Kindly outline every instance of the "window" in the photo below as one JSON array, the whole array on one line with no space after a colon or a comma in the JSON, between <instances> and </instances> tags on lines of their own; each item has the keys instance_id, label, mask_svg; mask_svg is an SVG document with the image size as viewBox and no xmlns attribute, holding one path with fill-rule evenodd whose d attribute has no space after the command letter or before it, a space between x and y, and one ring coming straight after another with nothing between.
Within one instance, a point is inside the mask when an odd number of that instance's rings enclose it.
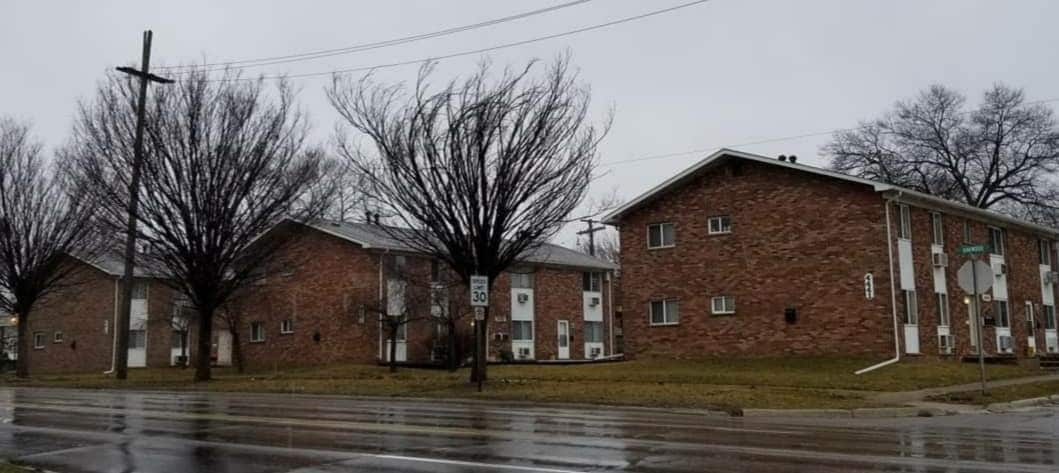
<instances>
[{"instance_id":1,"label":"window","mask_svg":"<svg viewBox=\"0 0 1059 473\"><path fill-rule=\"evenodd\" d=\"M34 346L35 349L43 349L45 346L45 333L41 332L35 332L33 336Z\"/></svg>"},{"instance_id":2,"label":"window","mask_svg":"<svg viewBox=\"0 0 1059 473\"><path fill-rule=\"evenodd\" d=\"M651 325L674 325L679 323L679 301L672 299L666 300L652 301L650 304L650 321Z\"/></svg>"},{"instance_id":3,"label":"window","mask_svg":"<svg viewBox=\"0 0 1059 473\"><path fill-rule=\"evenodd\" d=\"M717 296L712 298L711 305L713 314L735 314L735 307L734 296Z\"/></svg>"},{"instance_id":4,"label":"window","mask_svg":"<svg viewBox=\"0 0 1059 473\"><path fill-rule=\"evenodd\" d=\"M431 260L431 282L437 283L441 281L441 268L439 260Z\"/></svg>"},{"instance_id":5,"label":"window","mask_svg":"<svg viewBox=\"0 0 1059 473\"><path fill-rule=\"evenodd\" d=\"M1042 306L1044 318L1044 328L1050 330L1056 330L1056 317L1055 310L1054 306L1048 305L1044 305Z\"/></svg>"},{"instance_id":6,"label":"window","mask_svg":"<svg viewBox=\"0 0 1059 473\"><path fill-rule=\"evenodd\" d=\"M936 212L931 212L932 243L939 246L944 244L943 227L942 217L940 213Z\"/></svg>"},{"instance_id":7,"label":"window","mask_svg":"<svg viewBox=\"0 0 1059 473\"><path fill-rule=\"evenodd\" d=\"M54 343L58 344L63 343L64 337L63 332L59 331L55 331L53 335L53 343Z\"/></svg>"},{"instance_id":8,"label":"window","mask_svg":"<svg viewBox=\"0 0 1059 473\"><path fill-rule=\"evenodd\" d=\"M512 321L512 330L511 339L514 341L533 341L533 321Z\"/></svg>"},{"instance_id":9,"label":"window","mask_svg":"<svg viewBox=\"0 0 1059 473\"><path fill-rule=\"evenodd\" d=\"M291 334L294 332L293 325L293 321L289 319L281 321L280 332L282 334Z\"/></svg>"},{"instance_id":10,"label":"window","mask_svg":"<svg viewBox=\"0 0 1059 473\"><path fill-rule=\"evenodd\" d=\"M724 234L731 233L731 216L716 216L709 218L708 234Z\"/></svg>"},{"instance_id":11,"label":"window","mask_svg":"<svg viewBox=\"0 0 1059 473\"><path fill-rule=\"evenodd\" d=\"M603 343L603 323L598 321L592 322L586 321L584 327L585 334L584 335L584 343Z\"/></svg>"},{"instance_id":12,"label":"window","mask_svg":"<svg viewBox=\"0 0 1059 473\"><path fill-rule=\"evenodd\" d=\"M1039 256L1040 264L1045 265L1051 265L1051 249L1052 245L1049 240L1040 239L1038 240L1039 252Z\"/></svg>"},{"instance_id":13,"label":"window","mask_svg":"<svg viewBox=\"0 0 1059 473\"><path fill-rule=\"evenodd\" d=\"M898 238L902 239L911 240L911 219L909 206L901 204L902 205L898 205L899 213Z\"/></svg>"},{"instance_id":14,"label":"window","mask_svg":"<svg viewBox=\"0 0 1059 473\"><path fill-rule=\"evenodd\" d=\"M905 314L906 315L905 324L910 325L918 325L918 312L916 294L914 290L904 290Z\"/></svg>"},{"instance_id":15,"label":"window","mask_svg":"<svg viewBox=\"0 0 1059 473\"><path fill-rule=\"evenodd\" d=\"M511 284L511 288L526 289L533 289L535 281L534 274L531 272L513 272L508 274L510 274Z\"/></svg>"},{"instance_id":16,"label":"window","mask_svg":"<svg viewBox=\"0 0 1059 473\"><path fill-rule=\"evenodd\" d=\"M598 272L585 272L583 275L583 290L589 292L601 292L601 286L602 274Z\"/></svg>"},{"instance_id":17,"label":"window","mask_svg":"<svg viewBox=\"0 0 1059 473\"><path fill-rule=\"evenodd\" d=\"M675 229L673 223L661 223L657 224L652 224L648 226L648 248L663 248L675 246Z\"/></svg>"},{"instance_id":18,"label":"window","mask_svg":"<svg viewBox=\"0 0 1059 473\"><path fill-rule=\"evenodd\" d=\"M129 340L128 345L130 349L146 349L146 330L129 330Z\"/></svg>"},{"instance_id":19,"label":"window","mask_svg":"<svg viewBox=\"0 0 1059 473\"><path fill-rule=\"evenodd\" d=\"M147 292L148 290L146 281L138 280L134 282L132 290L132 300L143 300L147 299Z\"/></svg>"},{"instance_id":20,"label":"window","mask_svg":"<svg viewBox=\"0 0 1059 473\"><path fill-rule=\"evenodd\" d=\"M1008 307L1008 301L1004 300L994 300L994 313L996 325L998 327L1010 327L1010 319Z\"/></svg>"},{"instance_id":21,"label":"window","mask_svg":"<svg viewBox=\"0 0 1059 473\"><path fill-rule=\"evenodd\" d=\"M949 302L947 294L943 293L936 293L937 299L938 323L939 326L950 326L950 317Z\"/></svg>"},{"instance_id":22,"label":"window","mask_svg":"<svg viewBox=\"0 0 1059 473\"><path fill-rule=\"evenodd\" d=\"M962 231L963 239L963 243L968 244L972 242L971 228L971 224L969 220L964 220L963 225L963 233Z\"/></svg>"},{"instance_id":23,"label":"window","mask_svg":"<svg viewBox=\"0 0 1059 473\"><path fill-rule=\"evenodd\" d=\"M1002 229L997 227L989 227L991 248L991 253L997 255L1004 255L1005 247L1004 234Z\"/></svg>"},{"instance_id":24,"label":"window","mask_svg":"<svg viewBox=\"0 0 1059 473\"><path fill-rule=\"evenodd\" d=\"M181 349L185 348L184 345L185 338L183 332L177 330L173 330L171 337L171 347L174 349Z\"/></svg>"},{"instance_id":25,"label":"window","mask_svg":"<svg viewBox=\"0 0 1059 473\"><path fill-rule=\"evenodd\" d=\"M1036 322L1035 320L1033 302L1027 301L1025 305L1025 315L1027 331L1028 336L1033 337L1036 332Z\"/></svg>"},{"instance_id":26,"label":"window","mask_svg":"<svg viewBox=\"0 0 1059 473\"><path fill-rule=\"evenodd\" d=\"M263 323L259 322L252 322L251 325L250 342L265 342L265 328Z\"/></svg>"}]
</instances>

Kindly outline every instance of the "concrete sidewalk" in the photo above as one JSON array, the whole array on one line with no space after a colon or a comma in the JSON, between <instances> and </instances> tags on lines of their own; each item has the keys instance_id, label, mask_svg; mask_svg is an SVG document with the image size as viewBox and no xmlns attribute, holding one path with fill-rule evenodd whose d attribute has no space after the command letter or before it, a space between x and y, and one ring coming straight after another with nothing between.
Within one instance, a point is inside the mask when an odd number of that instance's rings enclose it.
<instances>
[{"instance_id":1,"label":"concrete sidewalk","mask_svg":"<svg viewBox=\"0 0 1059 473\"><path fill-rule=\"evenodd\" d=\"M872 399L882 404L908 404L921 402L929 397L939 395L973 391L981 389L981 382L963 384L911 391L880 393ZM1059 381L1059 374L1051 374L1038 376L990 381L986 383L987 389L1026 384L1054 381Z\"/></svg>"}]
</instances>

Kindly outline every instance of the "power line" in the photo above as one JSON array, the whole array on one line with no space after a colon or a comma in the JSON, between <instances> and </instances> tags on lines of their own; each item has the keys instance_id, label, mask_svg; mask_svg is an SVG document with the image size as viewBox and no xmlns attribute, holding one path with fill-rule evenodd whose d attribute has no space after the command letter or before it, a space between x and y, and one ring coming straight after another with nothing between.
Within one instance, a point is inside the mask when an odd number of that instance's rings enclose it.
<instances>
[{"instance_id":1,"label":"power line","mask_svg":"<svg viewBox=\"0 0 1059 473\"><path fill-rule=\"evenodd\" d=\"M567 31L499 45L451 54L405 61L320 72L286 75L261 76L254 78L240 78L232 80L246 80L304 78L373 70L416 64L484 53L577 34L630 22L679 10L711 1L712 0L697 0L666 8L607 22Z\"/></svg>"},{"instance_id":2,"label":"power line","mask_svg":"<svg viewBox=\"0 0 1059 473\"><path fill-rule=\"evenodd\" d=\"M695 154L714 152L723 148L736 148L748 146L801 139L820 136L831 135L841 132L852 131L863 128L863 126L838 128L827 131L818 132L772 138L727 145L721 147L703 148L685 151L654 155L611 162L599 163L599 167L607 167L639 162L666 159L670 158ZM1059 97L1055 98L1028 102L1024 105L1036 105L1054 102L1059 102ZM971 113L974 111L972 110L960 112L960 115Z\"/></svg>"},{"instance_id":3,"label":"power line","mask_svg":"<svg viewBox=\"0 0 1059 473\"><path fill-rule=\"evenodd\" d=\"M240 69L311 60L328 57L406 44L467 31L531 17L587 3L594 0L576 0L540 9L520 13L476 23L425 33L344 47L277 56L209 63L198 65L182 65L163 67L159 69L175 70L204 68L206 72L225 69L234 66Z\"/></svg>"}]
</instances>

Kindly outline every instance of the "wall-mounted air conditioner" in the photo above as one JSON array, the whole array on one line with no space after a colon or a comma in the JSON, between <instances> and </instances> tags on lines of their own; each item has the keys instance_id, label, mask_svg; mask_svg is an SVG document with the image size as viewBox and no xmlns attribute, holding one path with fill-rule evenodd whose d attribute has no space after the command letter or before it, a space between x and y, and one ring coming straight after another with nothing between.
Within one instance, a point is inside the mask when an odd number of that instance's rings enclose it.
<instances>
[{"instance_id":1,"label":"wall-mounted air conditioner","mask_svg":"<svg viewBox=\"0 0 1059 473\"><path fill-rule=\"evenodd\" d=\"M517 353L518 359L529 359L530 357L530 348L519 348Z\"/></svg>"},{"instance_id":2,"label":"wall-mounted air conditioner","mask_svg":"<svg viewBox=\"0 0 1059 473\"><path fill-rule=\"evenodd\" d=\"M948 259L947 254L943 253L932 253L932 262L934 267L948 267Z\"/></svg>"},{"instance_id":3,"label":"wall-mounted air conditioner","mask_svg":"<svg viewBox=\"0 0 1059 473\"><path fill-rule=\"evenodd\" d=\"M1052 271L1044 272L1044 282L1047 284L1056 284L1059 280L1059 272Z\"/></svg>"},{"instance_id":4,"label":"wall-mounted air conditioner","mask_svg":"<svg viewBox=\"0 0 1059 473\"><path fill-rule=\"evenodd\" d=\"M593 359L600 357L602 353L602 349L597 347L598 348L591 348L589 357Z\"/></svg>"},{"instance_id":5,"label":"wall-mounted air conditioner","mask_svg":"<svg viewBox=\"0 0 1059 473\"><path fill-rule=\"evenodd\" d=\"M954 339L952 335L939 335L938 340L939 354L953 354L954 350Z\"/></svg>"},{"instance_id":6,"label":"wall-mounted air conditioner","mask_svg":"<svg viewBox=\"0 0 1059 473\"><path fill-rule=\"evenodd\" d=\"M589 304L591 308L592 307L598 306L600 303L600 297L592 297Z\"/></svg>"},{"instance_id":7,"label":"wall-mounted air conditioner","mask_svg":"<svg viewBox=\"0 0 1059 473\"><path fill-rule=\"evenodd\" d=\"M521 293L517 295L517 302L521 304L527 303L529 300L529 295L524 293Z\"/></svg>"},{"instance_id":8,"label":"wall-mounted air conditioner","mask_svg":"<svg viewBox=\"0 0 1059 473\"><path fill-rule=\"evenodd\" d=\"M999 347L999 351L1005 353L1009 353L1013 352L1014 348L1013 339L1011 336L999 336L998 339Z\"/></svg>"},{"instance_id":9,"label":"wall-mounted air conditioner","mask_svg":"<svg viewBox=\"0 0 1059 473\"><path fill-rule=\"evenodd\" d=\"M1008 273L1008 265L1005 263L1001 263L999 266L998 274L1005 275L1009 274Z\"/></svg>"}]
</instances>

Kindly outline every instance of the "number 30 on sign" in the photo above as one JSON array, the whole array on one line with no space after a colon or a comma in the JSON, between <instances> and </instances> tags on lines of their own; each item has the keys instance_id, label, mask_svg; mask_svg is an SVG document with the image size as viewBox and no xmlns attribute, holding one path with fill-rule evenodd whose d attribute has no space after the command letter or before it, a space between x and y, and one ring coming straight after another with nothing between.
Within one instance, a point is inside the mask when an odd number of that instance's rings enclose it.
<instances>
[{"instance_id":1,"label":"number 30 on sign","mask_svg":"<svg viewBox=\"0 0 1059 473\"><path fill-rule=\"evenodd\" d=\"M488 280L488 276L471 276L470 281L470 305L476 307L485 307L489 305Z\"/></svg>"}]
</instances>

